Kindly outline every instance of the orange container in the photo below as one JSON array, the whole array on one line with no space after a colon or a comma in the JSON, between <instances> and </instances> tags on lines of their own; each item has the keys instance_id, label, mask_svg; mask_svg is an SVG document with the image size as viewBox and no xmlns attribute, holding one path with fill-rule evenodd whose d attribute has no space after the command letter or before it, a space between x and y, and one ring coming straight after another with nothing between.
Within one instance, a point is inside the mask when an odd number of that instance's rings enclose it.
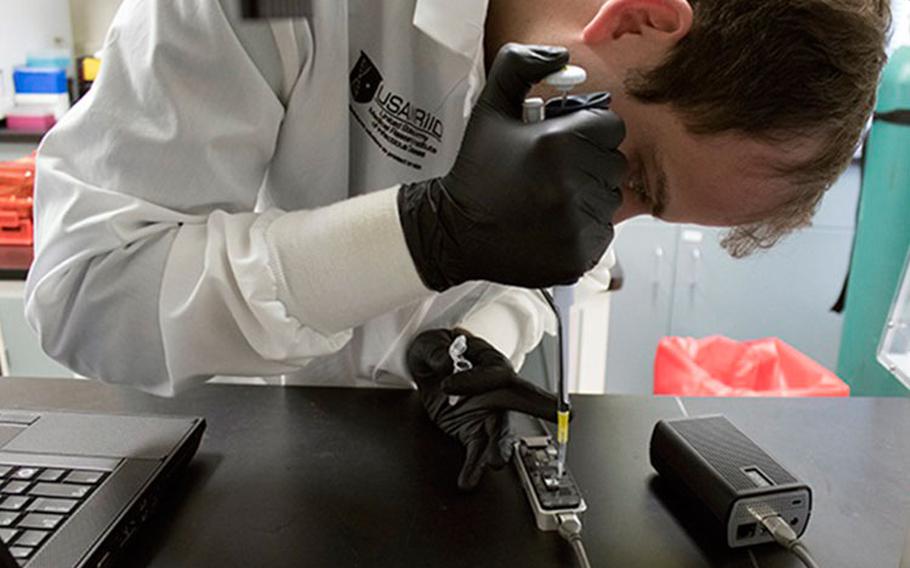
<instances>
[{"instance_id":1,"label":"orange container","mask_svg":"<svg viewBox=\"0 0 910 568\"><path fill-rule=\"evenodd\" d=\"M33 246L33 198L35 171L35 154L16 161L0 163L0 246Z\"/></svg>"},{"instance_id":2,"label":"orange container","mask_svg":"<svg viewBox=\"0 0 910 568\"><path fill-rule=\"evenodd\" d=\"M0 200L0 246L32 246L34 241L32 216L33 202L32 197L2 196Z\"/></svg>"},{"instance_id":3,"label":"orange container","mask_svg":"<svg viewBox=\"0 0 910 568\"><path fill-rule=\"evenodd\" d=\"M6 196L13 195L21 197L31 197L33 192L35 173L35 159L34 154L25 158L10 162L4 162L0 163L0 196Z\"/></svg>"}]
</instances>

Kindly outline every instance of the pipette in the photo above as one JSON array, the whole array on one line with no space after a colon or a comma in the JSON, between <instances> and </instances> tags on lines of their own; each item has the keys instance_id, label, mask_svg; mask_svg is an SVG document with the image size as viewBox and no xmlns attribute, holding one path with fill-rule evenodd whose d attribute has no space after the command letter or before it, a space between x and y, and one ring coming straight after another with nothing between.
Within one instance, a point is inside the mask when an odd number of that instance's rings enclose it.
<instances>
[{"instance_id":1,"label":"pipette","mask_svg":"<svg viewBox=\"0 0 910 568\"><path fill-rule=\"evenodd\" d=\"M565 108L568 98L569 93L576 87L584 83L587 79L587 73L582 67L571 65L566 65L563 69L544 78L545 83L561 93L562 97L562 102L561 106Z\"/></svg>"},{"instance_id":2,"label":"pipette","mask_svg":"<svg viewBox=\"0 0 910 568\"><path fill-rule=\"evenodd\" d=\"M569 340L567 330L563 327L569 322L569 314L568 310L572 302L573 286L556 286L553 294L555 301L551 300L548 294L544 292L545 297L556 315L559 328L560 356L559 399L557 411L557 473L560 478L564 475L567 453L571 407L568 389ZM560 109L564 112L569 94L575 87L587 81L587 73L582 67L567 65L561 70L546 77L544 82L562 94ZM525 122L530 123L540 122L546 119L546 106L542 98L529 98L523 104L523 117Z\"/></svg>"}]
</instances>

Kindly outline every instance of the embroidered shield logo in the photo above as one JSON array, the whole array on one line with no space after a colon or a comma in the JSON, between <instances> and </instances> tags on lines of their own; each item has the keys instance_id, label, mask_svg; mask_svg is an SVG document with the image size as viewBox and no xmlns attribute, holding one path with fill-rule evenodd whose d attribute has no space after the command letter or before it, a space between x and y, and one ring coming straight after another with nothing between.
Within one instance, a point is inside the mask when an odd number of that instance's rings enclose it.
<instances>
[{"instance_id":1,"label":"embroidered shield logo","mask_svg":"<svg viewBox=\"0 0 910 568\"><path fill-rule=\"evenodd\" d=\"M365 53L361 52L360 58L351 73L350 78L351 94L354 101L362 104L371 102L375 96L379 87L383 81L383 77L377 68Z\"/></svg>"}]
</instances>

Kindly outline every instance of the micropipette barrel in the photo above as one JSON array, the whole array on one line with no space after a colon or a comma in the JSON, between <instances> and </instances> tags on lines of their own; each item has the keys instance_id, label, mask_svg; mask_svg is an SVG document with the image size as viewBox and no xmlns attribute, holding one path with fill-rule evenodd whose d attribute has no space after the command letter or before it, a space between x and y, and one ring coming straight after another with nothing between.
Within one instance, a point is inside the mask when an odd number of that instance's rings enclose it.
<instances>
[{"instance_id":1,"label":"micropipette barrel","mask_svg":"<svg viewBox=\"0 0 910 568\"><path fill-rule=\"evenodd\" d=\"M560 345L558 394L557 421L557 472L559 477L563 477L566 462L570 415L571 410L568 389L568 376L567 367L569 360L569 341L567 331L564 327L564 322L568 322L569 312L573 295L573 286L558 286L554 288L554 301L545 295L557 318L557 324L561 330L558 335ZM543 99L537 98L529 98L523 104L523 118L526 123L535 123L545 120L545 105Z\"/></svg>"}]
</instances>

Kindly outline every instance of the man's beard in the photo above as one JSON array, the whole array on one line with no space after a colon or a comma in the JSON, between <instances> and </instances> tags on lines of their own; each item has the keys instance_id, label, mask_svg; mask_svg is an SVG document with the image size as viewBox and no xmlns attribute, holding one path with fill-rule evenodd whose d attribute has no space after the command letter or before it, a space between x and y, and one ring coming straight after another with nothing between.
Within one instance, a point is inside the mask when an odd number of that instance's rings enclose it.
<instances>
[{"instance_id":1,"label":"man's beard","mask_svg":"<svg viewBox=\"0 0 910 568\"><path fill-rule=\"evenodd\" d=\"M643 202L650 205L652 200L649 194L641 176L637 175L629 178L627 182L627 186L634 196Z\"/></svg>"},{"instance_id":2,"label":"man's beard","mask_svg":"<svg viewBox=\"0 0 910 568\"><path fill-rule=\"evenodd\" d=\"M626 184L627 189L631 192L633 196L648 208L652 216L659 217L665 207L665 197L660 195L656 195L650 190L651 188L645 183L642 174L637 174L630 177Z\"/></svg>"},{"instance_id":3,"label":"man's beard","mask_svg":"<svg viewBox=\"0 0 910 568\"><path fill-rule=\"evenodd\" d=\"M655 208L655 202L654 197L649 193L648 188L644 182L641 175L634 175L629 178L627 182L627 187L634 197L639 201L648 207L649 211L653 211Z\"/></svg>"}]
</instances>

